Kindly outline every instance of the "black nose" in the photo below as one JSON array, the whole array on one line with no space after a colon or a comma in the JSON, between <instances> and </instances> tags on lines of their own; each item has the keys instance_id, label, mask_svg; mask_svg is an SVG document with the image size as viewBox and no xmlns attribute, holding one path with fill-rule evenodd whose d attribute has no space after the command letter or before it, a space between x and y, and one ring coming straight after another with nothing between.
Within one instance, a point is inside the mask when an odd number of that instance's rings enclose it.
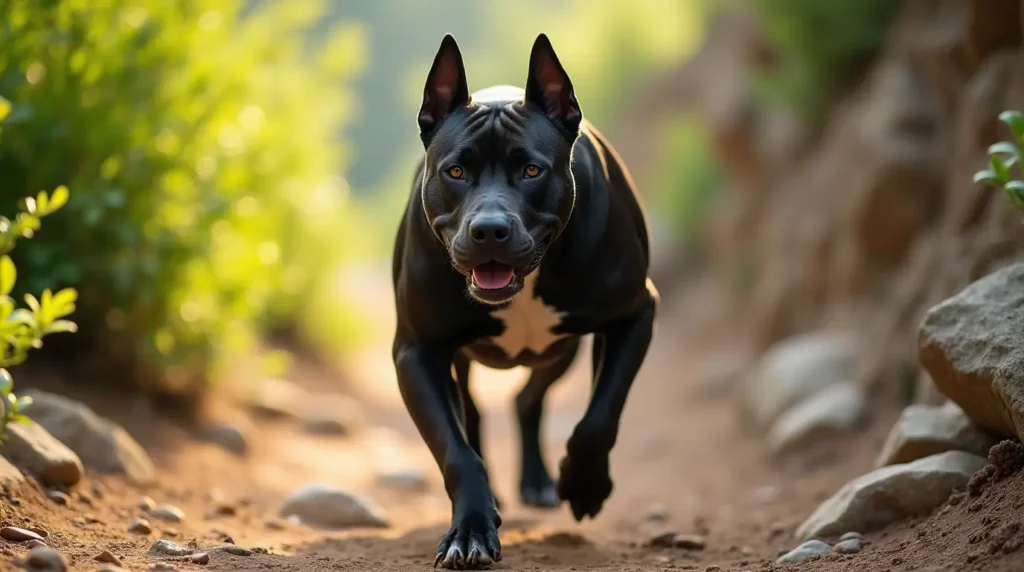
<instances>
[{"instance_id":1,"label":"black nose","mask_svg":"<svg viewBox=\"0 0 1024 572\"><path fill-rule=\"evenodd\" d=\"M494 243L503 243L509 239L511 232L511 226L507 217L499 214L482 214L475 217L470 225L469 232L471 237L474 242L479 244Z\"/></svg>"}]
</instances>

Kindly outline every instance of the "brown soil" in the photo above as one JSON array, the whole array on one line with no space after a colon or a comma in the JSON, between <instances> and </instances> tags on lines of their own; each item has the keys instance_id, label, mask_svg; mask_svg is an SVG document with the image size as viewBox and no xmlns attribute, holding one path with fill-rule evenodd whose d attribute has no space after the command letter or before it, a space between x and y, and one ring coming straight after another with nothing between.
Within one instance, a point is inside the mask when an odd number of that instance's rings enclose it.
<instances>
[{"instance_id":1,"label":"brown soil","mask_svg":"<svg viewBox=\"0 0 1024 572\"><path fill-rule=\"evenodd\" d=\"M146 555L156 537L205 546L221 545L227 536L238 545L267 551L243 557L213 550L207 566L174 561L179 570L260 571L394 570L429 570L437 542L445 531L450 509L434 465L408 418L395 388L386 344L378 344L353 359L346 390L364 402L372 428L349 437L310 436L289 420L266 420L229 407L221 413L247 428L252 451L244 460L196 439L188 427L165 418L145 403L112 391L107 394L41 377L18 379L24 385L47 386L81 399L122 424L150 451L161 472L158 484L142 490L114 477L91 476L72 491L69 506L56 506L30 484L12 492L0 504L2 525L37 526L49 532L47 542L71 560L73 570L97 570L93 557L106 549L121 557L127 570L144 570L157 560ZM653 348L631 395L612 462L615 491L597 520L576 524L564 507L549 513L520 508L515 497L517 444L509 405L523 372L475 371L475 392L484 414L486 451L493 481L504 503L503 558L496 570L715 570L783 570L772 563L780 550L795 547L792 531L812 509L849 479L871 468L872 460L899 408L879 403L867 429L843 441L782 460L770 459L759 437L745 430L730 400L701 398L688 374L717 342L681 327L692 307L682 303L665 309ZM977 500L960 495L937 514L867 536L863 554L831 557L800 567L810 571L1024 570L1024 550L1017 550L1024 537L1024 474L1018 473L990 484ZM388 530L335 532L310 529L279 520L274 512L288 492L311 481L325 481L371 497L386 509L393 526ZM585 404L588 359L582 359L551 396L544 430L552 468ZM150 519L155 533L141 537L126 532L133 518L144 516L137 506L142 494L180 507L187 515L183 523L166 524ZM376 470L424 468L432 485L426 493L391 491L373 483ZM647 541L665 531L706 536L705 549L650 548ZM10 570L27 549L21 544L0 542L0 570ZM321 369L310 369L296 380L320 392L331 387ZM662 521L648 518L656 505L666 514Z\"/></svg>"}]
</instances>

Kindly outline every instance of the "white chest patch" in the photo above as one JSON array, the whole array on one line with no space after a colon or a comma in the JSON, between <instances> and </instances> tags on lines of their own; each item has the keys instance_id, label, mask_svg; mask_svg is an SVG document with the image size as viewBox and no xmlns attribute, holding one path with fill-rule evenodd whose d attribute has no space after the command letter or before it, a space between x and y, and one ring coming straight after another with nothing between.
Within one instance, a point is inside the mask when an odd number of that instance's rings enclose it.
<instances>
[{"instance_id":1,"label":"white chest patch","mask_svg":"<svg viewBox=\"0 0 1024 572\"><path fill-rule=\"evenodd\" d=\"M535 292L539 269L526 277L522 292L514 298L508 307L491 312L491 316L503 322L504 330L501 335L490 339L492 343L500 347L509 358L515 358L524 350L528 349L539 356L554 342L566 335L553 333L552 329L559 325L565 313L559 312L552 306L547 306Z\"/></svg>"}]
</instances>

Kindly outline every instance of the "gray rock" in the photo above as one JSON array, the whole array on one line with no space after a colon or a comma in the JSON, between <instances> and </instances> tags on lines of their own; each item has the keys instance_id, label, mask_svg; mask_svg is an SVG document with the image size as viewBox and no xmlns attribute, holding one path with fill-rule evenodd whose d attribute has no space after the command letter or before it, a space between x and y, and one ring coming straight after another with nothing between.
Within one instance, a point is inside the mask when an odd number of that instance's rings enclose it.
<instances>
[{"instance_id":1,"label":"gray rock","mask_svg":"<svg viewBox=\"0 0 1024 572\"><path fill-rule=\"evenodd\" d=\"M669 513L667 507L661 503L653 503L648 509L646 515L646 519L650 521L659 522L667 520Z\"/></svg>"},{"instance_id":2,"label":"gray rock","mask_svg":"<svg viewBox=\"0 0 1024 572\"><path fill-rule=\"evenodd\" d=\"M35 399L31 409L32 419L77 454L85 466L100 473L123 474L136 484L146 484L152 481L156 472L147 453L122 427L98 415L82 403L51 393L35 389L24 392Z\"/></svg>"},{"instance_id":3,"label":"gray rock","mask_svg":"<svg viewBox=\"0 0 1024 572\"><path fill-rule=\"evenodd\" d=\"M58 551L46 546L38 546L31 549L25 561L26 567L30 572L66 572L69 568L67 561Z\"/></svg>"},{"instance_id":4,"label":"gray rock","mask_svg":"<svg viewBox=\"0 0 1024 572\"><path fill-rule=\"evenodd\" d=\"M47 491L46 496L53 502L59 505L63 506L67 506L70 502L70 498L67 494L60 491L54 490L50 490L52 491Z\"/></svg>"},{"instance_id":5,"label":"gray rock","mask_svg":"<svg viewBox=\"0 0 1024 572\"><path fill-rule=\"evenodd\" d=\"M0 538L14 542L20 542L34 540L42 541L43 537L36 533L26 529L15 527L3 527L0 531Z\"/></svg>"},{"instance_id":6,"label":"gray rock","mask_svg":"<svg viewBox=\"0 0 1024 572\"><path fill-rule=\"evenodd\" d=\"M941 406L912 405L904 409L899 419L892 429L874 465L879 467L908 462L943 452L957 450L980 456L986 456L989 449L995 444L997 440L976 428L957 404L951 401Z\"/></svg>"},{"instance_id":7,"label":"gray rock","mask_svg":"<svg viewBox=\"0 0 1024 572\"><path fill-rule=\"evenodd\" d=\"M940 391L958 404L976 426L997 436L1024 438L1024 346L1021 342L1021 334L1024 330L1024 262L1001 269L973 283L959 293L929 310L920 328L918 338L918 357Z\"/></svg>"},{"instance_id":8,"label":"gray rock","mask_svg":"<svg viewBox=\"0 0 1024 572\"><path fill-rule=\"evenodd\" d=\"M425 492L429 488L427 479L422 471L411 470L407 471L398 471L378 474L376 478L377 483L383 486L395 489L412 492Z\"/></svg>"},{"instance_id":9,"label":"gray rock","mask_svg":"<svg viewBox=\"0 0 1024 572\"><path fill-rule=\"evenodd\" d=\"M159 556L180 557L191 555L194 551L167 540L159 539L154 542L151 546L148 553L151 555Z\"/></svg>"},{"instance_id":10,"label":"gray rock","mask_svg":"<svg viewBox=\"0 0 1024 572\"><path fill-rule=\"evenodd\" d=\"M4 457L27 473L34 475L46 486L71 486L79 482L83 473L82 463L75 453L47 431L44 427L34 422L27 423L12 423L7 426L7 439L0 449Z\"/></svg>"},{"instance_id":11,"label":"gray rock","mask_svg":"<svg viewBox=\"0 0 1024 572\"><path fill-rule=\"evenodd\" d=\"M184 511L173 505L163 505L153 509L150 513L151 516L157 519L167 522L179 523L183 521L185 517Z\"/></svg>"},{"instance_id":12,"label":"gray rock","mask_svg":"<svg viewBox=\"0 0 1024 572\"><path fill-rule=\"evenodd\" d=\"M148 570L151 572L176 572L177 568L173 565L169 563L163 562L159 562L149 565Z\"/></svg>"},{"instance_id":13,"label":"gray rock","mask_svg":"<svg viewBox=\"0 0 1024 572\"><path fill-rule=\"evenodd\" d=\"M30 540L25 545L30 549L41 547L47 547L47 545L44 541L38 540Z\"/></svg>"},{"instance_id":14,"label":"gray rock","mask_svg":"<svg viewBox=\"0 0 1024 572\"><path fill-rule=\"evenodd\" d=\"M248 440L242 430L238 427L234 425L226 423L220 423L207 426L202 430L202 435L205 440L218 445L229 452L242 456L246 455L249 449Z\"/></svg>"},{"instance_id":15,"label":"gray rock","mask_svg":"<svg viewBox=\"0 0 1024 572\"><path fill-rule=\"evenodd\" d=\"M840 538L840 541L844 541L854 539L858 539L863 540L863 535L858 532L852 531L843 534Z\"/></svg>"},{"instance_id":16,"label":"gray rock","mask_svg":"<svg viewBox=\"0 0 1024 572\"><path fill-rule=\"evenodd\" d=\"M769 444L774 453L781 454L806 447L849 432L855 428L866 408L867 400L864 390L854 382L844 381L823 388L782 414L771 428L768 437Z\"/></svg>"},{"instance_id":17,"label":"gray rock","mask_svg":"<svg viewBox=\"0 0 1024 572\"><path fill-rule=\"evenodd\" d=\"M862 549L862 540L859 538L849 538L851 539L842 540L833 547L833 551L839 554L854 554L859 553Z\"/></svg>"},{"instance_id":18,"label":"gray rock","mask_svg":"<svg viewBox=\"0 0 1024 572\"><path fill-rule=\"evenodd\" d=\"M777 563L783 564L788 563L803 563L813 559L816 559L828 554L831 549L830 545L819 540L808 540L796 548L788 552L777 559Z\"/></svg>"},{"instance_id":19,"label":"gray rock","mask_svg":"<svg viewBox=\"0 0 1024 572\"><path fill-rule=\"evenodd\" d=\"M854 338L845 332L819 332L783 340L773 347L759 360L752 374L746 378L742 391L742 398L745 415L755 426L764 429L768 428L788 409L822 389L842 380L853 379L857 347Z\"/></svg>"},{"instance_id":20,"label":"gray rock","mask_svg":"<svg viewBox=\"0 0 1024 572\"><path fill-rule=\"evenodd\" d=\"M287 498L279 514L284 518L295 517L302 523L310 526L328 528L385 527L389 525L383 510L371 502L348 493L323 484L310 484L300 489Z\"/></svg>"},{"instance_id":21,"label":"gray rock","mask_svg":"<svg viewBox=\"0 0 1024 572\"><path fill-rule=\"evenodd\" d=\"M927 513L943 503L954 489L965 486L973 473L987 464L986 459L958 451L950 451L905 464L893 465L874 470L851 481L830 498L820 505L796 531L797 538L804 540L814 537L837 535L850 530L874 530L906 517Z\"/></svg>"},{"instance_id":22,"label":"gray rock","mask_svg":"<svg viewBox=\"0 0 1024 572\"><path fill-rule=\"evenodd\" d=\"M146 519L138 518L133 521L129 526L128 531L134 534L144 535L148 535L152 533L152 528L150 524Z\"/></svg>"},{"instance_id":23,"label":"gray rock","mask_svg":"<svg viewBox=\"0 0 1024 572\"><path fill-rule=\"evenodd\" d=\"M226 553L238 556L242 556L244 557L253 555L253 551L233 544L227 544L217 547L217 549Z\"/></svg>"},{"instance_id":24,"label":"gray rock","mask_svg":"<svg viewBox=\"0 0 1024 572\"><path fill-rule=\"evenodd\" d=\"M206 552L200 552L202 553L197 553L190 556L190 561L194 564L200 565L204 565L208 564L210 560L210 555Z\"/></svg>"}]
</instances>

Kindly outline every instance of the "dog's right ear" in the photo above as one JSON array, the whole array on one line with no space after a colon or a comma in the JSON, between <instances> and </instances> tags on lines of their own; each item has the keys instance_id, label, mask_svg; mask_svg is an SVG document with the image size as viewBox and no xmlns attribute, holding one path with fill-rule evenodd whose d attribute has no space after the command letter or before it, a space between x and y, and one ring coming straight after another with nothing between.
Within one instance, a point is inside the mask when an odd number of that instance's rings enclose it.
<instances>
[{"instance_id":1,"label":"dog's right ear","mask_svg":"<svg viewBox=\"0 0 1024 572\"><path fill-rule=\"evenodd\" d=\"M460 106L466 105L469 101L469 95L462 55L452 34L446 34L436 55L425 85L422 104L418 118L421 138L425 147L441 122Z\"/></svg>"}]
</instances>

